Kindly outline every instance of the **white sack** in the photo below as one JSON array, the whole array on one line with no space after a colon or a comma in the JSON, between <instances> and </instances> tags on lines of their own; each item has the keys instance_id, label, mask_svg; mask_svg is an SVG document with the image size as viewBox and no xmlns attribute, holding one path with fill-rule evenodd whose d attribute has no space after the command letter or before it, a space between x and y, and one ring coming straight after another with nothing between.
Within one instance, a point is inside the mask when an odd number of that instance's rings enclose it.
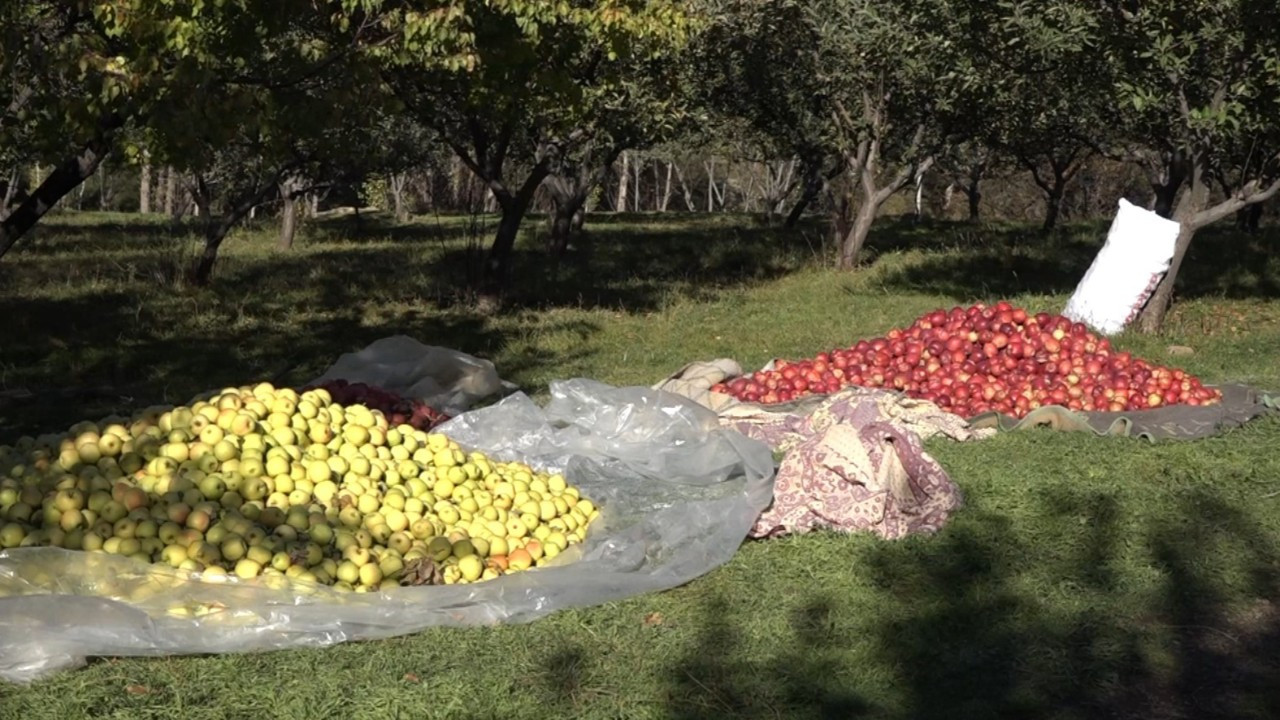
<instances>
[{"instance_id":1,"label":"white sack","mask_svg":"<svg viewBox=\"0 0 1280 720\"><path fill-rule=\"evenodd\" d=\"M1122 331L1140 312L1169 268L1180 229L1180 224L1120 199L1118 212L1110 228L1106 243L1080 282L1063 312L1064 316L1085 324L1101 334L1112 335Z\"/></svg>"}]
</instances>

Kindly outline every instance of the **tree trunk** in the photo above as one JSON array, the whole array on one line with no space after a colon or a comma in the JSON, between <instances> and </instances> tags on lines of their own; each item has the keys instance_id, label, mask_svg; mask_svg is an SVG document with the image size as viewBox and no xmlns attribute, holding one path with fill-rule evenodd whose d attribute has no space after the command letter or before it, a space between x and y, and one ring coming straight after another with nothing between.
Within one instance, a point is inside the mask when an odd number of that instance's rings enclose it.
<instances>
[{"instance_id":1,"label":"tree trunk","mask_svg":"<svg viewBox=\"0 0 1280 720\"><path fill-rule=\"evenodd\" d=\"M1055 228L1060 214L1063 195L1063 189L1059 186L1055 186L1050 192L1046 194L1046 205L1045 216L1042 225L1042 231L1049 232Z\"/></svg>"},{"instance_id":2,"label":"tree trunk","mask_svg":"<svg viewBox=\"0 0 1280 720\"><path fill-rule=\"evenodd\" d=\"M409 219L408 207L405 201L405 191L408 179L407 173L396 173L389 176L388 181L388 187L392 196L394 216L397 223L406 223Z\"/></svg>"},{"instance_id":3,"label":"tree trunk","mask_svg":"<svg viewBox=\"0 0 1280 720\"><path fill-rule=\"evenodd\" d=\"M149 161L144 161L141 167L139 191L140 204L139 211L143 215L151 213L151 165Z\"/></svg>"},{"instance_id":4,"label":"tree trunk","mask_svg":"<svg viewBox=\"0 0 1280 720\"><path fill-rule=\"evenodd\" d=\"M676 162L672 162L669 167L673 168L681 188L681 194L688 213L696 212L696 208L693 196L684 176L683 171Z\"/></svg>"},{"instance_id":5,"label":"tree trunk","mask_svg":"<svg viewBox=\"0 0 1280 720\"><path fill-rule=\"evenodd\" d=\"M1148 175L1153 194L1151 210L1161 217L1172 218L1175 211L1175 205L1179 192L1195 170L1189 167L1190 162L1183 152L1165 153L1159 162L1152 161L1148 166Z\"/></svg>"},{"instance_id":6,"label":"tree trunk","mask_svg":"<svg viewBox=\"0 0 1280 720\"><path fill-rule=\"evenodd\" d=\"M19 172L16 165L10 172L8 177L5 182L5 186L3 195L0 199L0 221L7 219L11 212L19 193ZM83 190L83 184L79 187Z\"/></svg>"},{"instance_id":7,"label":"tree trunk","mask_svg":"<svg viewBox=\"0 0 1280 720\"><path fill-rule=\"evenodd\" d=\"M168 166L165 171L164 214L173 217L177 192L177 174L174 168Z\"/></svg>"},{"instance_id":8,"label":"tree trunk","mask_svg":"<svg viewBox=\"0 0 1280 720\"><path fill-rule=\"evenodd\" d=\"M708 177L707 206L707 213L712 212L714 208L715 192L716 187L714 178L715 162L713 157L706 162L706 166Z\"/></svg>"},{"instance_id":9,"label":"tree trunk","mask_svg":"<svg viewBox=\"0 0 1280 720\"><path fill-rule=\"evenodd\" d=\"M1139 330L1143 333L1150 334L1159 332L1165 317L1171 305L1174 283L1184 257L1198 228L1189 223L1182 223L1175 245L1175 251L1169 269L1146 304L1138 319Z\"/></svg>"},{"instance_id":10,"label":"tree trunk","mask_svg":"<svg viewBox=\"0 0 1280 720\"><path fill-rule=\"evenodd\" d=\"M1180 187L1180 184L1165 184L1153 186L1154 198L1153 204L1151 209L1158 215L1165 218L1170 218L1173 213L1174 203Z\"/></svg>"},{"instance_id":11,"label":"tree trunk","mask_svg":"<svg viewBox=\"0 0 1280 720\"><path fill-rule=\"evenodd\" d=\"M584 184L572 192L565 195L555 196L554 201L554 210L551 235L551 247L553 255L558 258L567 251L569 242L575 233L580 231L583 220L583 208L591 186Z\"/></svg>"},{"instance_id":12,"label":"tree trunk","mask_svg":"<svg viewBox=\"0 0 1280 720\"><path fill-rule=\"evenodd\" d=\"M99 182L99 209L103 211L107 211L109 206L109 200L105 183L105 156L103 162L98 165L97 175Z\"/></svg>"},{"instance_id":13,"label":"tree trunk","mask_svg":"<svg viewBox=\"0 0 1280 720\"><path fill-rule=\"evenodd\" d=\"M968 202L968 221L972 223L978 222L980 213L981 191L980 185L986 169L986 163L974 163L970 170L968 182L965 188Z\"/></svg>"},{"instance_id":14,"label":"tree trunk","mask_svg":"<svg viewBox=\"0 0 1280 720\"><path fill-rule=\"evenodd\" d=\"M628 192L630 180L629 159L629 153L623 152L621 156L621 166L617 199L615 206L615 212L626 212L628 207Z\"/></svg>"},{"instance_id":15,"label":"tree trunk","mask_svg":"<svg viewBox=\"0 0 1280 720\"><path fill-rule=\"evenodd\" d=\"M662 186L661 181L660 169L661 162L655 158L652 163L652 173L654 178L653 205L654 211L660 212L664 209L661 207L662 203L660 192Z\"/></svg>"},{"instance_id":16,"label":"tree trunk","mask_svg":"<svg viewBox=\"0 0 1280 720\"><path fill-rule=\"evenodd\" d=\"M634 184L631 192L633 199L633 208L636 213L641 212L641 188L644 163L642 159L638 158L632 163L634 175Z\"/></svg>"},{"instance_id":17,"label":"tree trunk","mask_svg":"<svg viewBox=\"0 0 1280 720\"><path fill-rule=\"evenodd\" d=\"M839 262L840 269L847 270L854 268L873 223L878 209L873 199L868 199L868 193L864 190L863 195L854 212L852 226L841 240L841 252Z\"/></svg>"},{"instance_id":18,"label":"tree trunk","mask_svg":"<svg viewBox=\"0 0 1280 720\"><path fill-rule=\"evenodd\" d=\"M206 286L210 282L220 246L231 229L242 220L267 197L278 190L283 175L292 168L281 168L277 173L276 178L253 191L240 196L234 203L229 205L224 216L216 218L211 212L206 215L204 235L205 245L201 255L191 273L191 280L195 285ZM210 192L202 180L198 179L197 197L203 196L203 200L197 199L197 204L203 204L206 209L210 209Z\"/></svg>"},{"instance_id":19,"label":"tree trunk","mask_svg":"<svg viewBox=\"0 0 1280 720\"><path fill-rule=\"evenodd\" d=\"M861 177L861 197L855 211L852 227L842 240L839 267L846 270L854 268L880 208L892 195L900 190L915 177L923 174L932 166L933 158L929 156L919 163L902 167L894 177L883 187L878 187L879 161L879 142L874 140L868 144L866 155L857 164Z\"/></svg>"},{"instance_id":20,"label":"tree trunk","mask_svg":"<svg viewBox=\"0 0 1280 720\"><path fill-rule=\"evenodd\" d=\"M488 254L481 286L482 295L495 300L501 297L509 286L511 276L513 249L523 219L538 188L549 173L547 164L543 161L533 168L523 184L514 195L505 191L495 196L501 209L501 216L493 243Z\"/></svg>"},{"instance_id":21,"label":"tree trunk","mask_svg":"<svg viewBox=\"0 0 1280 720\"><path fill-rule=\"evenodd\" d=\"M1079 151L1074 150L1065 157L1049 155L1048 160L1051 177L1047 177L1041 174L1037 158L1028 156L1019 156L1018 160L1032 175L1034 181L1044 194L1045 202L1045 215L1042 225L1042 231L1048 232L1054 229L1061 215L1062 202L1068 185L1082 166L1084 158L1079 156Z\"/></svg>"},{"instance_id":22,"label":"tree trunk","mask_svg":"<svg viewBox=\"0 0 1280 720\"><path fill-rule=\"evenodd\" d=\"M1187 191L1180 197L1173 218L1181 225L1170 266L1141 313L1138 325L1142 333L1155 333L1159 331L1170 306L1178 273L1194 236L1199 229L1254 205L1267 201L1280 191L1280 179L1273 180L1264 190L1258 180L1245 183L1241 190L1211 207L1207 206L1211 194L1203 176L1203 160L1192 159L1186 175Z\"/></svg>"},{"instance_id":23,"label":"tree trunk","mask_svg":"<svg viewBox=\"0 0 1280 720\"><path fill-rule=\"evenodd\" d=\"M220 246L234 223L228 218L220 221L209 215L206 224L204 234L204 247L191 276L192 281L198 286L207 286L210 282Z\"/></svg>"},{"instance_id":24,"label":"tree trunk","mask_svg":"<svg viewBox=\"0 0 1280 720\"><path fill-rule=\"evenodd\" d=\"M673 194L673 163L667 163L666 170L666 176L659 208L660 213L668 210L670 200Z\"/></svg>"},{"instance_id":25,"label":"tree trunk","mask_svg":"<svg viewBox=\"0 0 1280 720\"><path fill-rule=\"evenodd\" d=\"M923 186L924 172L919 172L915 179L914 208L914 222L919 223L923 218Z\"/></svg>"},{"instance_id":26,"label":"tree trunk","mask_svg":"<svg viewBox=\"0 0 1280 720\"><path fill-rule=\"evenodd\" d=\"M288 250L292 249L296 233L298 216L296 198L300 183L290 177L280 184L279 190L282 203L281 220L281 231L278 246L280 250Z\"/></svg>"},{"instance_id":27,"label":"tree trunk","mask_svg":"<svg viewBox=\"0 0 1280 720\"><path fill-rule=\"evenodd\" d=\"M1149 334L1159 332L1171 304L1176 277L1191 242L1200 225L1195 222L1209 200L1209 188L1203 176L1203 164L1197 160L1191 160L1191 166L1185 175L1178 173L1177 185L1188 183L1187 191L1181 196L1173 213L1173 219L1180 223L1180 231L1175 243L1174 253L1168 270L1147 302L1138 319L1139 331Z\"/></svg>"},{"instance_id":28,"label":"tree trunk","mask_svg":"<svg viewBox=\"0 0 1280 720\"><path fill-rule=\"evenodd\" d=\"M784 223L784 228L791 229L796 227L806 210L819 195L824 187L826 180L823 176L820 161L816 162L805 162L802 194L790 211Z\"/></svg>"},{"instance_id":29,"label":"tree trunk","mask_svg":"<svg viewBox=\"0 0 1280 720\"><path fill-rule=\"evenodd\" d=\"M58 201L83 183L99 169L111 146L110 136L119 125L107 125L95 139L86 144L77 154L64 160L13 212L0 223L0 258L50 210L55 206Z\"/></svg>"}]
</instances>

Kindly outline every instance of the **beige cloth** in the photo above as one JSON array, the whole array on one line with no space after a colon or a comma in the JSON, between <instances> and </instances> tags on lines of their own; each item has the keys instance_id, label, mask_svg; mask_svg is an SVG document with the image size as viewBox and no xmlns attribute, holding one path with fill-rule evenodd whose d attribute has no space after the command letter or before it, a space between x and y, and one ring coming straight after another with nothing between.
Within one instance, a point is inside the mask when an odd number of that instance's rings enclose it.
<instances>
[{"instance_id":1,"label":"beige cloth","mask_svg":"<svg viewBox=\"0 0 1280 720\"><path fill-rule=\"evenodd\" d=\"M788 403L764 406L710 391L714 385L742 374L741 365L727 358L708 362L692 362L653 387L690 398L718 413L721 424L765 443L783 456L775 481L774 500L756 522L751 537L770 537L825 528L846 532L865 531L887 538L938 531L962 502L962 495L943 468L922 448L922 439L940 434L962 442L995 434L995 429L974 430L963 418L943 411L933 403L882 390L851 387L830 395L813 395Z\"/></svg>"}]
</instances>

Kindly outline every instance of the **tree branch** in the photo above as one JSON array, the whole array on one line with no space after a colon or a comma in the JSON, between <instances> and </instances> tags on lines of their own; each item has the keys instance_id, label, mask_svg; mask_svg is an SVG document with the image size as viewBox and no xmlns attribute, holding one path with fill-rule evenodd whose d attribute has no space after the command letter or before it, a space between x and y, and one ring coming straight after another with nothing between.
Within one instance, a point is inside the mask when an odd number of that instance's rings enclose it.
<instances>
[{"instance_id":1,"label":"tree branch","mask_svg":"<svg viewBox=\"0 0 1280 720\"><path fill-rule=\"evenodd\" d=\"M1197 213L1186 222L1197 230L1234 214L1244 207L1269 200L1280 191L1280 178L1275 178L1263 189L1258 189L1261 185L1261 181L1257 180L1252 181L1243 186L1239 192L1214 206Z\"/></svg>"}]
</instances>

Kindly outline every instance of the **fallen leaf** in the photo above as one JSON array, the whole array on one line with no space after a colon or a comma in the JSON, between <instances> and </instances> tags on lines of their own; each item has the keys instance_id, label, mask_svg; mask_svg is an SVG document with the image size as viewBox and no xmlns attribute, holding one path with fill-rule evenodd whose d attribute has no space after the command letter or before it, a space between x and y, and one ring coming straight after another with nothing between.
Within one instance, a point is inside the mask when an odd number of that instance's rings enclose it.
<instances>
[{"instance_id":1,"label":"fallen leaf","mask_svg":"<svg viewBox=\"0 0 1280 720\"><path fill-rule=\"evenodd\" d=\"M125 692L131 695L145 695L151 692L150 688L143 685L135 684L126 685Z\"/></svg>"},{"instance_id":2,"label":"fallen leaf","mask_svg":"<svg viewBox=\"0 0 1280 720\"><path fill-rule=\"evenodd\" d=\"M658 612L650 612L645 615L642 621L645 626L648 627L660 626L665 622L662 614Z\"/></svg>"},{"instance_id":3,"label":"fallen leaf","mask_svg":"<svg viewBox=\"0 0 1280 720\"><path fill-rule=\"evenodd\" d=\"M410 672L404 673L403 680L412 683L420 683L420 677L414 673Z\"/></svg>"},{"instance_id":4,"label":"fallen leaf","mask_svg":"<svg viewBox=\"0 0 1280 720\"><path fill-rule=\"evenodd\" d=\"M1178 345L1171 345L1167 347L1167 353L1172 356L1189 356L1194 354L1194 349L1188 346Z\"/></svg>"}]
</instances>

